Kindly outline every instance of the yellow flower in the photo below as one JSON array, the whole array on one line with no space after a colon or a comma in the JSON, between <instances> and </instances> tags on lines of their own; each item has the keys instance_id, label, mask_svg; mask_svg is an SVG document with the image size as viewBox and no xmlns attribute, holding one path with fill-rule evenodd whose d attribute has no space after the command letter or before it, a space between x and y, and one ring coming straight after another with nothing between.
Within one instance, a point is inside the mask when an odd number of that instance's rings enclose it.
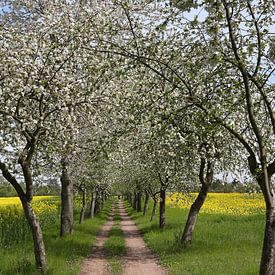
<instances>
[{"instance_id":1,"label":"yellow flower","mask_svg":"<svg viewBox=\"0 0 275 275\"><path fill-rule=\"evenodd\" d=\"M202 213L218 213L223 214L246 215L255 214L259 213L263 213L265 208L264 200L262 194L256 194L232 193L209 193L205 202L201 210ZM167 204L173 207L185 208L189 209L196 197L198 193L184 194L178 193L174 193L167 197Z\"/></svg>"},{"instance_id":2,"label":"yellow flower","mask_svg":"<svg viewBox=\"0 0 275 275\"><path fill-rule=\"evenodd\" d=\"M1 220L9 218L14 218L19 217L23 215L23 211L21 203L19 198L17 197L11 197L7 198L0 198L0 218ZM33 200L33 208L36 214L41 215L39 214L48 213L52 213L57 211L60 203L58 197L52 196L35 196Z\"/></svg>"}]
</instances>

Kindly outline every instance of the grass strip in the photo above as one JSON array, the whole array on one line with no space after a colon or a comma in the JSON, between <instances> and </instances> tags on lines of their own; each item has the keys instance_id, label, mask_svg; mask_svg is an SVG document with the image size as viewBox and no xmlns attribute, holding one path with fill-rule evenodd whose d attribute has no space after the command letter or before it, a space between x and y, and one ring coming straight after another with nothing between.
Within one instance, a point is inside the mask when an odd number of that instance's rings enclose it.
<instances>
[{"instance_id":1,"label":"grass strip","mask_svg":"<svg viewBox=\"0 0 275 275\"><path fill-rule=\"evenodd\" d=\"M121 218L118 211L117 204L116 204L114 212L114 218L115 224L110 231L108 235L108 238L104 244L104 251L109 264L110 269L110 273L114 275L118 275L122 274L122 264L121 257L126 254L125 253L125 242L123 232L120 225Z\"/></svg>"},{"instance_id":2,"label":"grass strip","mask_svg":"<svg viewBox=\"0 0 275 275\"><path fill-rule=\"evenodd\" d=\"M154 221L150 223L150 210L153 208L150 202L148 214L144 217L132 209L130 205L126 202L125 204L127 212L134 220L141 232L146 243L160 258L160 263L168 268L169 274L178 275L196 275L207 274L211 275L234 274L258 274L259 262L261 257L264 223L264 214L238 215L234 215L201 213L198 218L196 227L191 245L186 247L180 246L179 241L188 213L188 209L166 207L166 224L164 230L158 229L158 211L156 214Z\"/></svg>"},{"instance_id":3,"label":"grass strip","mask_svg":"<svg viewBox=\"0 0 275 275\"><path fill-rule=\"evenodd\" d=\"M119 210L117 209L115 209L113 217L115 224L115 225L119 225L121 221L121 216L120 218Z\"/></svg>"}]
</instances>

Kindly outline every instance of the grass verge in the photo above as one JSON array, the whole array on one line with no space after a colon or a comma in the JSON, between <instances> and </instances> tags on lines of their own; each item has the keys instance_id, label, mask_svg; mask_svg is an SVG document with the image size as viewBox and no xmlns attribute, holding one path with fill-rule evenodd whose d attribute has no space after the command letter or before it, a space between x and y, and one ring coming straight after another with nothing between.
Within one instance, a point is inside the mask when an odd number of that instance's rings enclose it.
<instances>
[{"instance_id":1,"label":"grass verge","mask_svg":"<svg viewBox=\"0 0 275 275\"><path fill-rule=\"evenodd\" d=\"M114 212L114 218L115 224L112 228L109 233L108 238L104 244L104 250L110 269L110 273L113 275L118 275L122 274L122 269L123 269L122 265L121 258L125 253L125 242L122 229L121 228L120 223L121 219L119 213L118 214L117 203Z\"/></svg>"},{"instance_id":2,"label":"grass verge","mask_svg":"<svg viewBox=\"0 0 275 275\"><path fill-rule=\"evenodd\" d=\"M243 216L219 214L211 214L201 213L198 218L192 244L186 247L181 246L178 241L187 217L188 211L185 209L166 207L166 227L162 230L158 228L158 212L154 221L150 223L150 210L145 218L141 213L134 212L129 204L125 203L128 212L135 221L140 230L143 235L145 241L148 245L160 258L161 264L168 268L169 274L178 275L197 275L204 274L227 275L240 274L245 275L258 274L259 263L261 255L261 248L263 239L264 225L264 215L259 214ZM152 209L152 205L150 205L148 209Z\"/></svg>"},{"instance_id":3,"label":"grass verge","mask_svg":"<svg viewBox=\"0 0 275 275\"><path fill-rule=\"evenodd\" d=\"M45 275L74 275L79 272L81 263L89 254L91 250L91 247L95 240L98 232L107 219L112 202L108 201L103 211L93 219L88 219L81 225L78 224L78 215L76 218L73 235L60 238L59 235L59 224L55 223L43 230L43 231L49 268ZM22 275L33 275L39 274L35 268L34 264L33 243L30 238L25 241L9 247L10 248L1 248L0 251L1 258L0 263L0 274L11 275L19 274Z\"/></svg>"}]
</instances>

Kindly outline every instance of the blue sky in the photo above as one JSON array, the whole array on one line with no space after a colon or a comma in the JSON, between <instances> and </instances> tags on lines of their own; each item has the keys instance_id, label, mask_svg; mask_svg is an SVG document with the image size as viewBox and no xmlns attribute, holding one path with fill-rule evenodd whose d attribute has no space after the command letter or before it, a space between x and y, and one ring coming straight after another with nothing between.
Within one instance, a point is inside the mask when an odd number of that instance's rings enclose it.
<instances>
[{"instance_id":1,"label":"blue sky","mask_svg":"<svg viewBox=\"0 0 275 275\"><path fill-rule=\"evenodd\" d=\"M9 11L9 6L7 5L2 6L4 5L2 4L0 4L0 13L1 15L4 11L5 12Z\"/></svg>"}]
</instances>

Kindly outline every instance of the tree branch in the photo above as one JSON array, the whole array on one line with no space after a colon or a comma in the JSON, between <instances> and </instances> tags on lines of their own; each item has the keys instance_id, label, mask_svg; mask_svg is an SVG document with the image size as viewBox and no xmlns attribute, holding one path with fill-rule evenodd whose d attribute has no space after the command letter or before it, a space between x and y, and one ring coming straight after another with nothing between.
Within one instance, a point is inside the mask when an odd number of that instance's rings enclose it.
<instances>
[{"instance_id":1,"label":"tree branch","mask_svg":"<svg viewBox=\"0 0 275 275\"><path fill-rule=\"evenodd\" d=\"M247 0L246 2L250 13L252 17L254 25L256 30L257 38L257 46L258 50L257 63L253 74L252 77L255 77L257 74L261 64L261 57L262 53L261 44L261 37L259 27L257 21L255 17L255 15L251 6L250 1Z\"/></svg>"},{"instance_id":2,"label":"tree branch","mask_svg":"<svg viewBox=\"0 0 275 275\"><path fill-rule=\"evenodd\" d=\"M2 172L3 177L14 187L17 193L21 200L25 200L25 194L22 188L14 176L10 173L8 169L4 163L0 161L0 169Z\"/></svg>"}]
</instances>

